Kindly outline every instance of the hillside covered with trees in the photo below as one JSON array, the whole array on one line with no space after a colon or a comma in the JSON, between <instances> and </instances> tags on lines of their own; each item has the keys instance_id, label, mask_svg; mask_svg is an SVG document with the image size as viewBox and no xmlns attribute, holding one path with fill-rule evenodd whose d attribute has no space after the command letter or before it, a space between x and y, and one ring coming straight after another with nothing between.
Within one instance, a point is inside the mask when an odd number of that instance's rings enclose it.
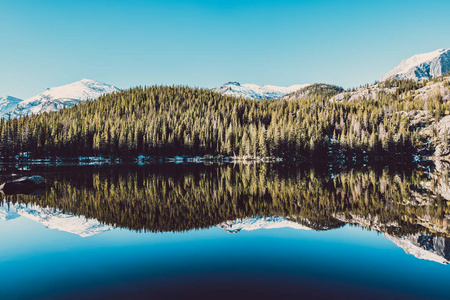
<instances>
[{"instance_id":1,"label":"hillside covered with trees","mask_svg":"<svg viewBox=\"0 0 450 300\"><path fill-rule=\"evenodd\" d=\"M388 158L399 157L408 160L425 146L431 137L419 133L419 129L449 113L450 105L438 95L429 99L413 99L407 95L424 85L396 79L383 84L396 87L398 92L391 94L381 94L377 99L353 101L328 101L332 95L322 94L291 100L276 100L264 101L230 97L207 90L180 86L162 86L138 87L108 95L55 112L23 117L0 122L1 142L0 149L3 160L11 159L23 152L34 158L53 157L104 156L113 157L134 158L139 155L150 156L201 156L205 155L251 157L315 158L323 160L339 158L350 160L378 157ZM418 112L426 112L420 122L411 122Z\"/></svg>"},{"instance_id":2,"label":"hillside covered with trees","mask_svg":"<svg viewBox=\"0 0 450 300\"><path fill-rule=\"evenodd\" d=\"M417 233L440 233L449 237L450 231L446 220L450 210L438 180L419 170L387 168L374 169L370 168L354 169L333 174L327 170L291 167L287 164L228 165L210 166L199 164L155 164L150 168L131 165L100 168L70 167L70 172L47 172L48 187L43 195L5 195L9 203L30 203L45 207L52 207L74 214L96 219L109 225L131 229L157 232L172 231L183 231L210 227L226 221L259 216L283 216L317 230L325 230L345 225L335 217L356 216L373 221L366 224L378 225L378 230L398 235ZM448 173L442 177L448 182Z\"/></svg>"}]
</instances>

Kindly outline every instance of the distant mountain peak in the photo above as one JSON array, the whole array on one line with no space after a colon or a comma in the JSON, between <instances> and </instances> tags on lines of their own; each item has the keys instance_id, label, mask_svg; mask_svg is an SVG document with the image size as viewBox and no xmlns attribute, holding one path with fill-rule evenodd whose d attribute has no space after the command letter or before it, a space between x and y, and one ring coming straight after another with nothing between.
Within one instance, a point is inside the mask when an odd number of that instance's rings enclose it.
<instances>
[{"instance_id":1,"label":"distant mountain peak","mask_svg":"<svg viewBox=\"0 0 450 300\"><path fill-rule=\"evenodd\" d=\"M3 202L0 206L0 220L5 220L7 221L15 219L19 217L24 217L42 224L49 229L55 229L75 234L81 237L88 237L114 229L114 227L100 223L98 220L75 215L63 211L55 208L47 207L42 207L38 205L30 204L10 204Z\"/></svg>"},{"instance_id":2,"label":"distant mountain peak","mask_svg":"<svg viewBox=\"0 0 450 300\"><path fill-rule=\"evenodd\" d=\"M436 77L441 76L450 71L450 49L439 49L431 52L415 55L407 59L402 60L400 64L382 77L381 81L394 78L399 79L411 79L419 81Z\"/></svg>"},{"instance_id":3,"label":"distant mountain peak","mask_svg":"<svg viewBox=\"0 0 450 300\"><path fill-rule=\"evenodd\" d=\"M442 237L435 236L422 234L415 234L404 236L398 237L390 235L385 232L384 236L393 242L399 247L403 249L405 253L410 254L420 259L428 260L433 261L446 265L450 264L450 257L449 253L450 247L450 242L446 239Z\"/></svg>"},{"instance_id":4,"label":"distant mountain peak","mask_svg":"<svg viewBox=\"0 0 450 300\"><path fill-rule=\"evenodd\" d=\"M7 96L0 97L0 99L16 99L21 100L21 99L14 97L10 95L5 95Z\"/></svg>"},{"instance_id":5,"label":"distant mountain peak","mask_svg":"<svg viewBox=\"0 0 450 300\"><path fill-rule=\"evenodd\" d=\"M102 95L111 93L121 90L114 86L96 81L91 79L83 79L63 86L49 88L40 94L18 103L9 111L12 117L18 117L24 115L37 114L45 112L49 112L72 106L83 101L96 99ZM0 109L1 114L5 112Z\"/></svg>"},{"instance_id":6,"label":"distant mountain peak","mask_svg":"<svg viewBox=\"0 0 450 300\"><path fill-rule=\"evenodd\" d=\"M10 96L6 96L4 97L0 97L0 118L8 118L8 114L21 102L24 100Z\"/></svg>"},{"instance_id":7,"label":"distant mountain peak","mask_svg":"<svg viewBox=\"0 0 450 300\"><path fill-rule=\"evenodd\" d=\"M289 228L305 230L311 230L311 228L298 223L287 219L280 216L268 216L266 217L262 216L254 217L242 219L233 220L224 222L217 225L217 227L221 228L229 233L236 233L243 230L247 231L251 231L261 229L266 229Z\"/></svg>"},{"instance_id":8,"label":"distant mountain peak","mask_svg":"<svg viewBox=\"0 0 450 300\"><path fill-rule=\"evenodd\" d=\"M232 81L228 82L225 84L223 85L230 85L241 86L239 82L235 81Z\"/></svg>"},{"instance_id":9,"label":"distant mountain peak","mask_svg":"<svg viewBox=\"0 0 450 300\"><path fill-rule=\"evenodd\" d=\"M286 95L306 87L310 84L306 84L292 85L287 87L270 85L260 85L245 83L247 84L241 84L235 81L230 81L219 87L212 89L216 92L228 96L241 97L249 99L267 99L265 100L279 99Z\"/></svg>"}]
</instances>

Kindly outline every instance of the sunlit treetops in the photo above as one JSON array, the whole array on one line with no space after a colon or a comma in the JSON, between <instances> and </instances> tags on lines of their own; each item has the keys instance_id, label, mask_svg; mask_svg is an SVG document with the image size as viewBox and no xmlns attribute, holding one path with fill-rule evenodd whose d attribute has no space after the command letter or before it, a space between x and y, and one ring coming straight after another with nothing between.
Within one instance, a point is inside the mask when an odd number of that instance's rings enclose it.
<instances>
[{"instance_id":1,"label":"sunlit treetops","mask_svg":"<svg viewBox=\"0 0 450 300\"><path fill-rule=\"evenodd\" d=\"M88 101L60 111L31 116L0 122L1 141L0 150L4 160L28 151L32 157L50 157L107 156L128 158L140 155L150 156L199 155L261 157L273 156L278 157L331 159L340 155L347 158L366 156L375 157L410 157L425 140L411 124L407 112L426 109L432 117L438 118L450 110L449 105L438 98L425 101L412 101L396 95L383 95L378 99L369 101L339 102L328 102L329 95L319 95L293 100L278 100L262 101L224 96L209 90L177 86L152 86L134 88L103 96L94 101ZM416 89L418 84L410 81L389 81L384 84L399 86L403 89ZM331 88L323 93L335 91Z\"/></svg>"}]
</instances>

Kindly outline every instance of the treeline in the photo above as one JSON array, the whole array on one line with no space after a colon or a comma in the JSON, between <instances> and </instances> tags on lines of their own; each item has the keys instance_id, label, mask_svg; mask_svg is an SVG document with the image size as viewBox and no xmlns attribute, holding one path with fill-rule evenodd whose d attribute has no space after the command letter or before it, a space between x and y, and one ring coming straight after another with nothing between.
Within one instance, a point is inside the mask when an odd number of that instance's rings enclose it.
<instances>
[{"instance_id":1,"label":"treeline","mask_svg":"<svg viewBox=\"0 0 450 300\"><path fill-rule=\"evenodd\" d=\"M333 85L325 84L313 84L304 88L287 95L282 98L292 100L304 98L315 98L328 99L334 96L339 93L343 92L344 90L342 87Z\"/></svg>"},{"instance_id":2,"label":"treeline","mask_svg":"<svg viewBox=\"0 0 450 300\"><path fill-rule=\"evenodd\" d=\"M431 101L414 101L393 95L384 95L373 101L366 101L331 103L327 97L318 96L295 100L279 100L267 101L240 99L221 95L208 90L177 86L171 87L154 86L135 88L100 97L97 101L88 101L67 109L0 122L0 154L4 160L11 159L24 152L34 158L51 157L70 157L85 156L134 157L138 155L153 156L196 155L267 157L312 157L323 159L341 157L352 159L359 156L400 157L408 159L426 139L410 123L410 111L425 109L433 117L437 118L449 112L449 105L437 97ZM398 83L410 86L410 82Z\"/></svg>"},{"instance_id":3,"label":"treeline","mask_svg":"<svg viewBox=\"0 0 450 300\"><path fill-rule=\"evenodd\" d=\"M226 221L259 216L282 216L319 231L344 226L336 215L355 216L368 220L378 220L374 226L392 234L402 235L439 229L443 234L449 234L445 218L450 212L449 207L430 177L419 171L390 172L386 169L380 170L352 170L336 174L309 168L299 169L278 165L238 165L234 166L170 165L165 164L148 167L125 168L121 166L96 169L86 172L86 168L77 168L68 172L52 172L47 176L48 188L44 195L36 196L6 196L7 200L14 203L35 203L43 207L53 207L78 215L83 215L114 226L147 231L180 231L210 227Z\"/></svg>"}]
</instances>

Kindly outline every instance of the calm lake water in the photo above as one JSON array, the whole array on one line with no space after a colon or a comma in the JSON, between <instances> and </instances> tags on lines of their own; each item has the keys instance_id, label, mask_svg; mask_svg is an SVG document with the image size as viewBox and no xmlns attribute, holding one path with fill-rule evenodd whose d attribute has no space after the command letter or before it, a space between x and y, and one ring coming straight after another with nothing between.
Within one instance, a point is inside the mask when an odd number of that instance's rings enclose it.
<instances>
[{"instance_id":1,"label":"calm lake water","mask_svg":"<svg viewBox=\"0 0 450 300\"><path fill-rule=\"evenodd\" d=\"M5 195L0 211L0 279L0 299L279 299L283 297L302 299L449 299L448 281L450 277L450 244L448 223L450 214L450 188L445 165L436 169L424 167L334 170L328 166L312 167L282 165L252 165L155 164L142 166L65 166L53 167L33 166L4 168L1 172L1 181L10 180L12 172L20 176L43 175L47 182L47 189L27 195Z\"/></svg>"}]
</instances>

